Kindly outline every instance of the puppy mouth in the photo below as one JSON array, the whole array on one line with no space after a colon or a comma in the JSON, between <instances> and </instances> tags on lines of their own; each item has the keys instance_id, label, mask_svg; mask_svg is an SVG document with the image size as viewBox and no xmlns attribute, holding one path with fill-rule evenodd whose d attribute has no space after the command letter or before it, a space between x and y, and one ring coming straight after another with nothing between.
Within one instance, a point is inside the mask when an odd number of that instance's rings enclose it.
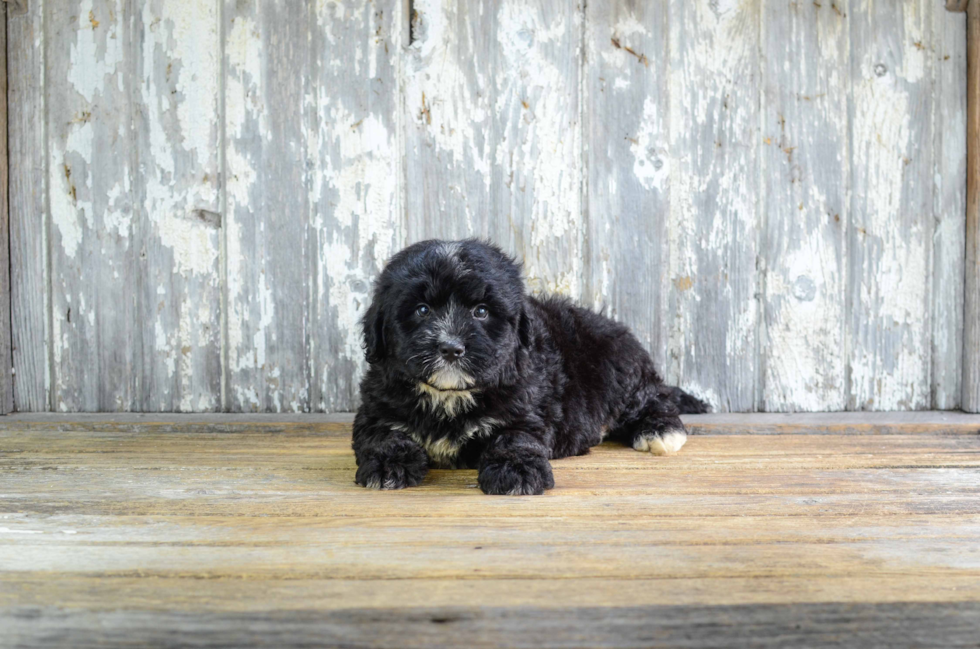
<instances>
[{"instance_id":1,"label":"puppy mouth","mask_svg":"<svg viewBox=\"0 0 980 649\"><path fill-rule=\"evenodd\" d=\"M432 389L442 392L450 392L465 391L471 389L475 383L475 379L470 375L461 369L455 366L448 366L437 369L426 379L419 381Z\"/></svg>"}]
</instances>

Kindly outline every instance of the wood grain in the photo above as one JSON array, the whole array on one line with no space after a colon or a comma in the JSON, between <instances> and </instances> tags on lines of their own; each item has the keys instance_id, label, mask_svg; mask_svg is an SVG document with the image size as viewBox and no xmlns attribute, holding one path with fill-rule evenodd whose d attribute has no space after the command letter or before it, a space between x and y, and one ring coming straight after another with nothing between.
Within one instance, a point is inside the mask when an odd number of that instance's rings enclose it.
<instances>
[{"instance_id":1,"label":"wood grain","mask_svg":"<svg viewBox=\"0 0 980 649\"><path fill-rule=\"evenodd\" d=\"M582 165L579 81L582 15L575 0L507 0L490 6L434 0L414 1L413 39L405 63L405 181L408 243L427 238L489 237L523 260L529 290L555 292L580 298L583 290L583 260Z\"/></svg>"},{"instance_id":2,"label":"wood grain","mask_svg":"<svg viewBox=\"0 0 980 649\"><path fill-rule=\"evenodd\" d=\"M963 409L969 412L980 412L980 2L973 2L968 6L967 103L967 163L966 256L963 361Z\"/></svg>"},{"instance_id":3,"label":"wood grain","mask_svg":"<svg viewBox=\"0 0 980 649\"><path fill-rule=\"evenodd\" d=\"M851 63L852 204L847 245L849 258L848 297L849 409L922 409L930 404L931 345L930 340L932 307L927 293L934 227L932 185L933 167L933 68L926 63L933 56L932 17L935 2L891 3L856 3L849 8Z\"/></svg>"},{"instance_id":4,"label":"wood grain","mask_svg":"<svg viewBox=\"0 0 980 649\"><path fill-rule=\"evenodd\" d=\"M327 646L405 648L457 647L461 637L471 647L643 647L655 639L659 646L704 647L784 647L788 641L798 647L847 647L856 644L873 649L926 646L936 642L950 646L970 646L980 626L980 607L972 602L959 604L905 603L895 605L822 603L811 605L776 604L716 607L681 607L662 604L614 609L593 604L567 609L445 606L440 608L428 606L392 611L350 609L334 613L309 610L299 612L253 611L235 614L201 612L177 613L142 610L134 613L113 611L83 612L50 608L18 610L9 616L10 636L19 647L49 646L69 641L75 646L114 646L132 643L154 646L219 645L225 643L238 647ZM600 601L607 593L583 583L585 590ZM46 626L40 631L32 624L39 613L45 616Z\"/></svg>"},{"instance_id":5,"label":"wood grain","mask_svg":"<svg viewBox=\"0 0 980 649\"><path fill-rule=\"evenodd\" d=\"M0 621L17 646L39 646L70 638L73 646L145 643L168 645L214 638L244 646L305 644L307 638L357 646L440 646L448 632L473 639L473 646L495 646L547 632L548 646L646 646L639 638L699 638L704 629L725 630L716 646L792 638L810 647L842 638L900 646L971 641L980 627L980 554L974 542L980 532L980 436L919 431L912 434L751 435L744 424L730 423L726 435L694 435L680 455L661 459L619 445L603 444L588 455L554 462L556 488L543 497L491 498L478 492L473 471L432 471L421 487L395 492L368 491L354 485L349 423L326 417L315 427L287 419L212 416L213 428L128 424L48 417L48 430L22 415L0 421L0 469L5 477L0 509ZM814 416L766 415L776 419L805 421ZM889 418L859 412L850 418ZM174 421L195 417L156 416Z\"/></svg>"},{"instance_id":6,"label":"wood grain","mask_svg":"<svg viewBox=\"0 0 980 649\"><path fill-rule=\"evenodd\" d=\"M750 434L763 435L788 434L829 435L980 435L980 416L957 412L919 411L915 412L775 413L721 413L701 415L683 415L682 419L691 434L732 435ZM340 433L353 422L352 413L287 415L255 414L147 414L125 413L112 415L100 414L74 414L70 417L48 414L20 413L0 420L0 430L12 430L67 433L78 432L110 433L115 432L154 433L182 432L215 434L254 431L273 433L300 431L308 433Z\"/></svg>"},{"instance_id":7,"label":"wood grain","mask_svg":"<svg viewBox=\"0 0 980 649\"><path fill-rule=\"evenodd\" d=\"M593 307L628 325L652 355L658 371L665 372L667 344L667 258L667 216L669 212L669 120L668 69L658 62L668 60L667 3L621 2L587 4L583 108L586 158L588 282L587 294Z\"/></svg>"},{"instance_id":8,"label":"wood grain","mask_svg":"<svg viewBox=\"0 0 980 649\"><path fill-rule=\"evenodd\" d=\"M681 383L720 411L752 411L758 407L760 371L757 349L760 309L758 304L760 243L760 112L759 102L760 66L760 3L727 3L675 0L670 2L670 178L669 255L670 307L669 340L666 376L671 383Z\"/></svg>"},{"instance_id":9,"label":"wood grain","mask_svg":"<svg viewBox=\"0 0 980 649\"><path fill-rule=\"evenodd\" d=\"M14 396L16 410L31 412L49 410L50 367L49 362L50 340L50 280L48 269L49 214L47 208L47 182L46 123L41 117L46 111L44 51L48 37L44 33L44 1L19 4L8 3L7 44L9 179L11 318Z\"/></svg>"},{"instance_id":10,"label":"wood grain","mask_svg":"<svg viewBox=\"0 0 980 649\"><path fill-rule=\"evenodd\" d=\"M842 411L846 404L844 328L846 263L845 234L849 217L848 198L850 167L847 106L848 90L848 28L842 12L829 3L766 3L764 15L764 113L761 161L765 258L764 333L760 362L764 364L762 411Z\"/></svg>"},{"instance_id":11,"label":"wood grain","mask_svg":"<svg viewBox=\"0 0 980 649\"><path fill-rule=\"evenodd\" d=\"M583 3L576 0L507 0L497 3L493 74L492 110L494 145L488 235L523 260L526 284L531 292L550 292L582 300L585 286L583 186L581 78ZM473 28L479 31L481 22L474 16Z\"/></svg>"},{"instance_id":12,"label":"wood grain","mask_svg":"<svg viewBox=\"0 0 980 649\"><path fill-rule=\"evenodd\" d=\"M135 146L141 173L133 177L135 195L134 218L139 225L141 266L139 316L129 325L142 327L142 375L138 411L221 411L221 279L219 263L220 232L219 161L221 63L218 6L213 0L197 0L178 3L161 0L140 3L141 11L133 16L135 37L140 49L132 66L139 88Z\"/></svg>"},{"instance_id":13,"label":"wood grain","mask_svg":"<svg viewBox=\"0 0 980 649\"><path fill-rule=\"evenodd\" d=\"M124 0L74 0L63 6L46 5L45 28L50 36L45 53L45 77L62 81L46 85L47 173L51 230L49 242L51 275L52 409L58 411L123 411L139 409L140 397L142 328L135 326L141 313L139 288L144 268L141 245L142 224L135 212L138 159L134 130L136 82L132 68L139 51L139 42L133 38L133 20Z\"/></svg>"},{"instance_id":14,"label":"wood grain","mask_svg":"<svg viewBox=\"0 0 980 649\"><path fill-rule=\"evenodd\" d=\"M310 153L314 168L311 190L315 251L311 272L316 278L314 322L310 348L313 381L312 410L332 412L356 410L359 383L365 365L358 319L369 305L373 281L387 259L405 245L404 224L399 85L405 20L400 3L380 4L363 0L351 3L327 3L318 5L313 36L316 106L310 126Z\"/></svg>"},{"instance_id":15,"label":"wood grain","mask_svg":"<svg viewBox=\"0 0 980 649\"><path fill-rule=\"evenodd\" d=\"M491 13L478 23L475 4L435 0L417 0L409 5L411 10L408 48L403 62L404 88L403 108L405 167L406 243L432 238L455 239L471 236L488 237L491 217L490 198L495 145L492 130L494 108L491 71L496 44L494 39L495 17Z\"/></svg>"},{"instance_id":16,"label":"wood grain","mask_svg":"<svg viewBox=\"0 0 980 649\"><path fill-rule=\"evenodd\" d=\"M316 19L306 3L275 4L256 1L224 0L224 81L226 202L224 279L227 285L226 378L226 409L233 411L301 412L310 410L311 370L308 354L313 324L311 307L313 234L311 224L311 156L309 134L315 108L311 70L311 23Z\"/></svg>"},{"instance_id":17,"label":"wood grain","mask_svg":"<svg viewBox=\"0 0 980 649\"><path fill-rule=\"evenodd\" d=\"M964 282L959 269L965 267L965 225L967 173L967 146L966 119L967 109L966 66L967 41L965 16L937 9L934 13L934 52L936 99L934 103L934 219L932 277L932 333L931 408L944 410L957 409L961 403L964 368L970 361L965 358L963 345L964 311L959 305L964 304Z\"/></svg>"},{"instance_id":18,"label":"wood grain","mask_svg":"<svg viewBox=\"0 0 980 649\"><path fill-rule=\"evenodd\" d=\"M0 141L0 201L0 415L13 411L13 368L10 307L11 307L10 286L9 188L8 124L7 89L7 7L5 3L0 9Z\"/></svg>"}]
</instances>

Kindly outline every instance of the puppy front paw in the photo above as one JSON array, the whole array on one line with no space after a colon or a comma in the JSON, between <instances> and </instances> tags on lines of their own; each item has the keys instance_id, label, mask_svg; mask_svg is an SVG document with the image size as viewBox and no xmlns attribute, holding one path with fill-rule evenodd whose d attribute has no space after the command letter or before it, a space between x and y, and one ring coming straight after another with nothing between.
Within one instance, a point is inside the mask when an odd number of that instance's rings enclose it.
<instances>
[{"instance_id":1,"label":"puppy front paw","mask_svg":"<svg viewBox=\"0 0 980 649\"><path fill-rule=\"evenodd\" d=\"M659 432L646 432L638 434L634 440L633 446L636 451L648 452L659 456L676 454L686 442L687 438L686 431L682 428L669 428Z\"/></svg>"},{"instance_id":2,"label":"puppy front paw","mask_svg":"<svg viewBox=\"0 0 980 649\"><path fill-rule=\"evenodd\" d=\"M539 456L530 456L519 460L511 459L488 460L483 462L478 475L478 482L482 491L489 495L541 495L546 490L554 487L553 473L550 464L546 458Z\"/></svg>"},{"instance_id":3,"label":"puppy front paw","mask_svg":"<svg viewBox=\"0 0 980 649\"><path fill-rule=\"evenodd\" d=\"M356 484L368 488L389 490L417 486L422 482L428 470L428 459L423 449L416 445L407 443L377 451L366 451L358 458L359 464L355 477Z\"/></svg>"}]
</instances>

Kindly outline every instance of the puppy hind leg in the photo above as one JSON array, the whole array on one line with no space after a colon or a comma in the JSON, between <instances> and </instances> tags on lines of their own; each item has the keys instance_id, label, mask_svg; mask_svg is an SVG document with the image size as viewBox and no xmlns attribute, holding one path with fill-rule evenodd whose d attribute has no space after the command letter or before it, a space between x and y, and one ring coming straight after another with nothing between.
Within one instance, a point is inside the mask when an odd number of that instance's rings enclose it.
<instances>
[{"instance_id":1,"label":"puppy hind leg","mask_svg":"<svg viewBox=\"0 0 980 649\"><path fill-rule=\"evenodd\" d=\"M687 434L682 422L676 417L661 417L644 420L633 437L632 445L635 450L643 452L649 452L655 455L672 455L678 452L686 442Z\"/></svg>"},{"instance_id":2,"label":"puppy hind leg","mask_svg":"<svg viewBox=\"0 0 980 649\"><path fill-rule=\"evenodd\" d=\"M687 432L679 416L676 405L672 403L653 398L642 411L639 416L627 425L621 427L616 437L638 451L649 452L654 455L673 455L681 449L687 440Z\"/></svg>"}]
</instances>

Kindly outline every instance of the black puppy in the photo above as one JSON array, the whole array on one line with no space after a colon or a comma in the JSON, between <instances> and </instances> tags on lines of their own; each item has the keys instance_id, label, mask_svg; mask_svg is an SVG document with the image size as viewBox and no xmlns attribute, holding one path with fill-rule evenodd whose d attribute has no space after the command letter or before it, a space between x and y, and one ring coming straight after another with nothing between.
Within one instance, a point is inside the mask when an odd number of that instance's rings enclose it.
<instances>
[{"instance_id":1,"label":"black puppy","mask_svg":"<svg viewBox=\"0 0 980 649\"><path fill-rule=\"evenodd\" d=\"M706 412L707 405L677 388L664 385L646 351L626 327L560 297L533 297L526 295L519 265L495 246L473 239L459 242L423 241L398 252L388 263L375 284L373 300L362 321L368 368L361 385L362 404L354 421L353 444L357 462L356 483L369 488L395 489L419 485L429 468L477 467L479 487L487 494L540 494L554 485L549 459L583 454L607 437L657 455L676 453L686 442L686 433L678 414Z\"/></svg>"}]
</instances>

